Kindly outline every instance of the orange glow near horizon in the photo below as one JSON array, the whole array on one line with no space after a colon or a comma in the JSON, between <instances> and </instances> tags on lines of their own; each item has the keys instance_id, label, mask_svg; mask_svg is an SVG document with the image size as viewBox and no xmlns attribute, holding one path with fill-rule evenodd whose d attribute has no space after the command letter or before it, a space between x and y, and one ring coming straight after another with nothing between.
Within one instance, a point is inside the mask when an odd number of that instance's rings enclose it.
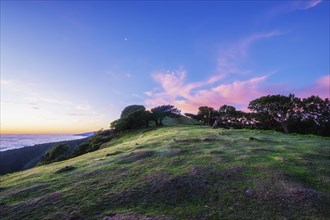
<instances>
[{"instance_id":1,"label":"orange glow near horizon","mask_svg":"<svg viewBox=\"0 0 330 220\"><path fill-rule=\"evenodd\" d=\"M57 105L52 105L46 106L44 103L44 109L34 109L28 104L23 104L17 105L9 103L5 103L1 107L1 116L0 133L3 134L76 134L99 130L103 128L105 129L109 127L109 123L103 117L95 117L93 118L81 116L72 116L68 115Z\"/></svg>"},{"instance_id":2,"label":"orange glow near horizon","mask_svg":"<svg viewBox=\"0 0 330 220\"><path fill-rule=\"evenodd\" d=\"M71 127L61 128L55 127L51 128L35 127L19 127L21 128L13 127L1 127L0 134L76 134L94 131L100 130L100 128L79 128Z\"/></svg>"}]
</instances>

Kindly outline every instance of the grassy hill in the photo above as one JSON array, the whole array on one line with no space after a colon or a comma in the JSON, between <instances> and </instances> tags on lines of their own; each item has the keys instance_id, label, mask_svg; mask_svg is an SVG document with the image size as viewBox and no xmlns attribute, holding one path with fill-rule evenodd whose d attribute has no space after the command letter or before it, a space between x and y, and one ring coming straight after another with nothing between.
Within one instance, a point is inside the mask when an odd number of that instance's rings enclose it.
<instances>
[{"instance_id":1,"label":"grassy hill","mask_svg":"<svg viewBox=\"0 0 330 220\"><path fill-rule=\"evenodd\" d=\"M101 149L69 160L41 166L25 171L0 176L0 211L2 219L243 219L295 219L308 218L325 219L330 216L330 139L315 136L287 135L278 132L245 130L215 130L202 126L188 125L184 126L171 126L154 129L144 129L128 133L120 138L103 144Z\"/></svg>"}]
</instances>

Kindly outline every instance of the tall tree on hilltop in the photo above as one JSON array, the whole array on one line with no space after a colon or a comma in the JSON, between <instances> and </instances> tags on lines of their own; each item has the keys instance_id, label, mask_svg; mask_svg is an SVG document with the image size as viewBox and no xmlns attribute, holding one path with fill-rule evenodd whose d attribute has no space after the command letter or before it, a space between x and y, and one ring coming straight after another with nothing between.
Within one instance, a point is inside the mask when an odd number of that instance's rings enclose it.
<instances>
[{"instance_id":1,"label":"tall tree on hilltop","mask_svg":"<svg viewBox=\"0 0 330 220\"><path fill-rule=\"evenodd\" d=\"M121 114L120 119L116 120L117 121L112 122L110 127L118 131L122 131L139 128L146 126L148 126L148 123L150 119L150 112L146 111L145 107L141 105L131 105L126 107L125 107Z\"/></svg>"},{"instance_id":2,"label":"tall tree on hilltop","mask_svg":"<svg viewBox=\"0 0 330 220\"><path fill-rule=\"evenodd\" d=\"M299 107L300 99L295 97L293 93L288 96L278 95L270 95L261 97L250 102L248 108L253 111L259 113L266 115L275 121L279 123L284 132L287 133L289 132L288 128L289 120L294 117L299 109Z\"/></svg>"},{"instance_id":3,"label":"tall tree on hilltop","mask_svg":"<svg viewBox=\"0 0 330 220\"><path fill-rule=\"evenodd\" d=\"M155 120L156 125L163 125L163 119L166 117L178 117L181 113L182 112L173 106L171 105L163 105L151 109L151 112L153 116L154 122Z\"/></svg>"},{"instance_id":4,"label":"tall tree on hilltop","mask_svg":"<svg viewBox=\"0 0 330 220\"><path fill-rule=\"evenodd\" d=\"M121 113L120 119L121 118L129 117L130 114L133 114L139 112L143 112L147 109L142 105L130 105L126 107L125 107Z\"/></svg>"}]
</instances>

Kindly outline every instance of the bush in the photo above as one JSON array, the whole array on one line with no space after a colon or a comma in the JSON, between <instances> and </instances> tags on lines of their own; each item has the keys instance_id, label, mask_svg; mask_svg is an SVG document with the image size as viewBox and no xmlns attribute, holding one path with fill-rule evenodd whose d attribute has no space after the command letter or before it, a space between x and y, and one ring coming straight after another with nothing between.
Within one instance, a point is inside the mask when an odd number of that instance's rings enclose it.
<instances>
[{"instance_id":1,"label":"bush","mask_svg":"<svg viewBox=\"0 0 330 220\"><path fill-rule=\"evenodd\" d=\"M41 159L38 165L47 164L67 159L68 157L68 153L70 150L70 148L68 144L64 143L61 143L57 145L49 150Z\"/></svg>"},{"instance_id":2,"label":"bush","mask_svg":"<svg viewBox=\"0 0 330 220\"><path fill-rule=\"evenodd\" d=\"M75 149L72 155L72 157L78 156L86 153L95 151L99 149L103 143L105 143L111 140L118 135L117 134L115 131L111 130L102 130L98 132L88 140L80 145L76 148Z\"/></svg>"}]
</instances>

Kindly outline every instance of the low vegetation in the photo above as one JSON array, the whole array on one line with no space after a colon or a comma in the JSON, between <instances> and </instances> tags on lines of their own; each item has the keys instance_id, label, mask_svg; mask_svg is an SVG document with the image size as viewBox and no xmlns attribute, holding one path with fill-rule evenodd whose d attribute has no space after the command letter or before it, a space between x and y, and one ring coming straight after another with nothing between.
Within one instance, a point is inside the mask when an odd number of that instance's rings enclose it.
<instances>
[{"instance_id":1,"label":"low vegetation","mask_svg":"<svg viewBox=\"0 0 330 220\"><path fill-rule=\"evenodd\" d=\"M259 219L327 219L330 215L330 171L330 138L311 135L285 134L273 131L265 131L238 129L211 129L207 126L193 125L179 125L137 129L127 132L100 145L99 150L66 160L40 166L24 171L0 176L0 207L1 219L244 219L248 218Z\"/></svg>"},{"instance_id":2,"label":"low vegetation","mask_svg":"<svg viewBox=\"0 0 330 220\"><path fill-rule=\"evenodd\" d=\"M101 145L119 136L120 135L112 130L102 130L100 131L99 131L91 137L86 141L81 144L76 148L74 150L72 154L68 155L67 159L68 158L75 157L86 153L95 151L99 149L100 149Z\"/></svg>"}]
</instances>

